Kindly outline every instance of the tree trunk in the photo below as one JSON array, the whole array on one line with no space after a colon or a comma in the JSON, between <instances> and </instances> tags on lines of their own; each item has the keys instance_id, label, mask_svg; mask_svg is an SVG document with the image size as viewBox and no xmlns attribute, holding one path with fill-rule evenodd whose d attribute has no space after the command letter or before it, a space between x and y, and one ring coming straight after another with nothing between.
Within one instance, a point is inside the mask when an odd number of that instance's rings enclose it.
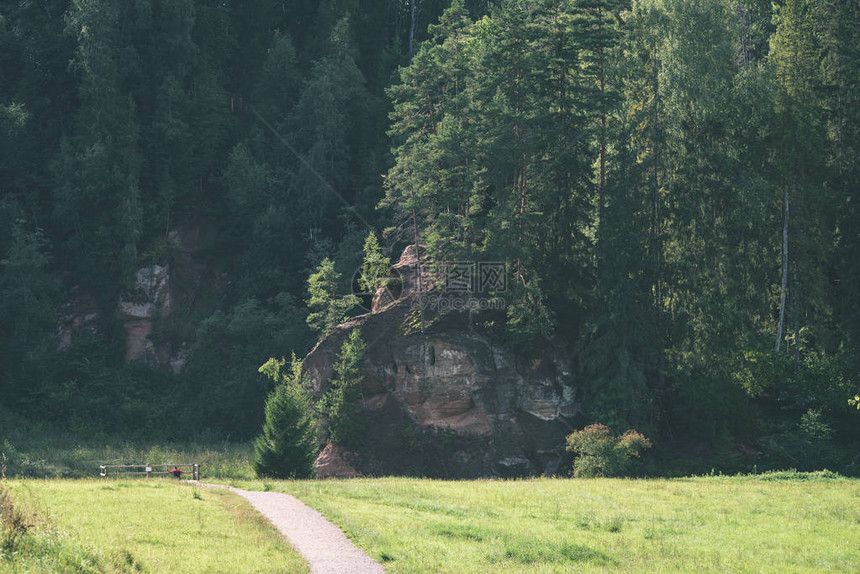
<instances>
[{"instance_id":1,"label":"tree trunk","mask_svg":"<svg viewBox=\"0 0 860 574\"><path fill-rule=\"evenodd\" d=\"M410 20L409 43L409 55L410 59L414 56L415 50L415 38L420 11L420 0L410 0L410 14L411 20Z\"/></svg>"},{"instance_id":2,"label":"tree trunk","mask_svg":"<svg viewBox=\"0 0 860 574\"><path fill-rule=\"evenodd\" d=\"M789 222L789 191L787 185L784 191L784 210L783 233L782 256L782 277L781 286L780 307L777 336L775 346L775 351L780 352L785 326L785 314L787 294L788 272L788 244Z\"/></svg>"},{"instance_id":3,"label":"tree trunk","mask_svg":"<svg viewBox=\"0 0 860 574\"><path fill-rule=\"evenodd\" d=\"M603 49L600 47L599 54L600 78L600 100L601 104L600 127L600 173L598 225L602 227L604 218L605 200L606 164L606 112L604 108L605 96L605 74L603 56Z\"/></svg>"},{"instance_id":4,"label":"tree trunk","mask_svg":"<svg viewBox=\"0 0 860 574\"><path fill-rule=\"evenodd\" d=\"M750 60L749 54L747 25L742 0L738 0L738 12L739 26L741 38L741 46L744 67L748 65Z\"/></svg>"},{"instance_id":5,"label":"tree trunk","mask_svg":"<svg viewBox=\"0 0 860 574\"><path fill-rule=\"evenodd\" d=\"M421 271L421 261L420 238L417 223L417 215L414 206L412 212L413 218L414 234L414 238L416 250L416 270L420 323L420 328L422 335L424 332L425 324L424 304Z\"/></svg>"},{"instance_id":6,"label":"tree trunk","mask_svg":"<svg viewBox=\"0 0 860 574\"><path fill-rule=\"evenodd\" d=\"M599 90L600 96L599 100L600 110L600 177L598 215L598 230L603 225L605 201L606 159L606 121L605 96L605 69L603 41L603 17L602 10L598 7L598 18L600 23L600 27L598 32L599 38L598 58L599 72Z\"/></svg>"},{"instance_id":7,"label":"tree trunk","mask_svg":"<svg viewBox=\"0 0 860 574\"><path fill-rule=\"evenodd\" d=\"M654 283L655 305L659 313L663 311L662 270L661 216L660 207L659 180L660 147L659 104L659 78L658 71L659 65L656 54L656 44L652 47L653 61L653 75L652 79L653 101L651 132L653 151L651 180L652 194L652 235L655 270Z\"/></svg>"}]
</instances>

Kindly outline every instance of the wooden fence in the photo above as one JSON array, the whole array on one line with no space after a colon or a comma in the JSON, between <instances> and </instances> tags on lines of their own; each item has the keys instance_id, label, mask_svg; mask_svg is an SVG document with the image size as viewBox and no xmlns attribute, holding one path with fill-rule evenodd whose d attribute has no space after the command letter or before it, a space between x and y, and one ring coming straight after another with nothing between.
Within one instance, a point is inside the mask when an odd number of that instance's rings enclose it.
<instances>
[{"instance_id":1,"label":"wooden fence","mask_svg":"<svg viewBox=\"0 0 860 574\"><path fill-rule=\"evenodd\" d=\"M172 475L174 467L178 469L184 474L190 474L192 480L199 480L200 476L200 465L196 463L190 463L186 464L150 464L128 465L100 465L100 475L103 479L115 476L165 476Z\"/></svg>"}]
</instances>

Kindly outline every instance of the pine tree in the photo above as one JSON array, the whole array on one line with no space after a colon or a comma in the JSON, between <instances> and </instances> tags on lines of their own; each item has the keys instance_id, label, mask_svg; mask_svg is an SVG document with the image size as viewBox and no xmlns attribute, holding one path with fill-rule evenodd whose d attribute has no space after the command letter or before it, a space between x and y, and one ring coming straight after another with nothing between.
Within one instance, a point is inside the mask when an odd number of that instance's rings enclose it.
<instances>
[{"instance_id":1,"label":"pine tree","mask_svg":"<svg viewBox=\"0 0 860 574\"><path fill-rule=\"evenodd\" d=\"M580 95L581 53L576 44L570 5L563 2L547 2L534 6L507 1L488 19L476 23L476 78L473 94L477 134L480 179L475 187L482 189L489 207L483 231L483 252L493 259L508 261L513 277L508 299L509 332L550 333L554 322L575 333L581 313L581 296L590 284L592 202L593 190L585 121L591 113Z\"/></svg>"},{"instance_id":2,"label":"pine tree","mask_svg":"<svg viewBox=\"0 0 860 574\"><path fill-rule=\"evenodd\" d=\"M290 112L295 104L299 94L301 85L301 78L298 66L296 49L290 37L276 31L273 35L270 46L261 70L260 76L254 91L254 103L260 114L277 128L285 127ZM284 156L279 153L272 156Z\"/></svg>"},{"instance_id":3,"label":"pine tree","mask_svg":"<svg viewBox=\"0 0 860 574\"><path fill-rule=\"evenodd\" d=\"M142 73L145 87L137 95L140 102L142 119L141 140L146 142L141 175L142 200L144 212L144 240L165 241L169 233L188 216L193 206L194 192L198 179L207 166L201 164L193 151L198 144L194 122L195 106L193 91L195 74L200 64L200 49L191 37L195 21L195 10L192 0L153 0L152 15L154 38L141 47Z\"/></svg>"},{"instance_id":4,"label":"pine tree","mask_svg":"<svg viewBox=\"0 0 860 574\"><path fill-rule=\"evenodd\" d=\"M583 58L586 68L584 79L587 83L584 87L590 97L594 100L590 107L596 112L598 152L598 214L597 218L598 232L604 218L606 186L608 144L607 121L619 102L618 92L612 81L612 62L617 60L615 52L621 39L620 13L630 5L628 0L578 0L575 4L577 16L576 21L576 30L579 42L584 52Z\"/></svg>"},{"instance_id":5,"label":"pine tree","mask_svg":"<svg viewBox=\"0 0 860 574\"><path fill-rule=\"evenodd\" d=\"M469 31L470 21L463 0L455 0L443 14L438 24L430 26L431 38L420 46L410 66L400 69L399 82L387 90L394 104L390 134L394 140L395 165L388 172L386 183L386 197L381 204L395 207L400 211L405 233L409 240L426 244L431 254L440 261L468 258L474 243L481 241L481 234L473 228L472 219L482 206L473 197L475 132L471 128L469 90L471 75L467 48L471 40Z\"/></svg>"},{"instance_id":6,"label":"pine tree","mask_svg":"<svg viewBox=\"0 0 860 574\"><path fill-rule=\"evenodd\" d=\"M596 135L598 193L596 259L597 276L587 302L588 312L577 347L583 380L587 381L586 410L592 418L612 425L647 424L655 412L654 399L659 384L660 362L663 351L663 317L658 301L660 290L658 263L661 259L657 234L659 208L658 177L661 171L659 148L662 144L659 113L658 57L653 36L664 24L657 25L659 14L653 6L638 3L617 32L619 60L611 67L612 57L603 56L604 89L609 86L623 95L623 107L613 111L607 89L600 91L600 51L613 47L600 32L612 21L592 21L597 17L609 18L606 6L599 3L578 24L592 27L587 38L592 45L586 52L589 73L583 79L588 82L588 99L597 101L591 109L606 112L605 133L605 170L601 176L600 146L604 118L598 115Z\"/></svg>"},{"instance_id":7,"label":"pine tree","mask_svg":"<svg viewBox=\"0 0 860 574\"><path fill-rule=\"evenodd\" d=\"M306 379L302 372L302 364L293 352L290 373L280 373L285 361L270 358L259 370L277 384L265 404L265 421L261 434L254 442L255 451L254 468L256 476L287 479L312 477L313 463L317 453L313 415Z\"/></svg>"},{"instance_id":8,"label":"pine tree","mask_svg":"<svg viewBox=\"0 0 860 574\"><path fill-rule=\"evenodd\" d=\"M355 169L362 162L353 162L352 151L366 148L362 126L357 120L366 115L371 102L364 77L357 64L358 55L353 39L351 19L346 15L338 20L331 31L326 53L314 63L291 115L289 123L295 136L295 147L303 157L289 182L292 208L302 213L302 221L306 234L312 235L321 231L331 238L332 224L340 208L349 207L356 193L356 185L362 179Z\"/></svg>"},{"instance_id":9,"label":"pine tree","mask_svg":"<svg viewBox=\"0 0 860 574\"><path fill-rule=\"evenodd\" d=\"M836 222L839 231L833 266L838 277L837 286L830 294L837 327L831 340L831 349L842 343L855 373L860 373L860 259L857 255L860 251L860 170L857 165L860 154L860 7L854 3L830 0L816 4L818 36L822 47L822 90L824 94L823 104L830 142L829 163L832 167L827 186L833 189L839 215Z\"/></svg>"},{"instance_id":10,"label":"pine tree","mask_svg":"<svg viewBox=\"0 0 860 574\"><path fill-rule=\"evenodd\" d=\"M33 383L20 375L23 364L28 357L34 357L47 340L47 336L56 330L58 309L58 293L55 282L50 275L49 243L41 229L29 230L21 220L12 225L10 247L0 260L0 321L4 326L0 335L0 400L8 405L24 397L18 396L10 397L11 391L32 391ZM15 389L5 388L8 383L17 379L28 383Z\"/></svg>"}]
</instances>

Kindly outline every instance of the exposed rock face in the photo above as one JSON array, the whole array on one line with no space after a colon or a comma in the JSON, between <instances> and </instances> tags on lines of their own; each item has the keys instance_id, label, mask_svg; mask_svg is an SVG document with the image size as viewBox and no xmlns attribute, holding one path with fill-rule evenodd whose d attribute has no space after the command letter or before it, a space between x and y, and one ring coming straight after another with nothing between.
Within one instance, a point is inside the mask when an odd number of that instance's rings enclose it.
<instances>
[{"instance_id":1,"label":"exposed rock face","mask_svg":"<svg viewBox=\"0 0 860 574\"><path fill-rule=\"evenodd\" d=\"M147 354L154 354L154 347L148 336L152 333L153 321L157 312L165 317L170 310L169 270L167 266L152 265L138 270L134 289L120 297L118 309L124 320L126 332L126 362L142 358Z\"/></svg>"},{"instance_id":2,"label":"exposed rock face","mask_svg":"<svg viewBox=\"0 0 860 574\"><path fill-rule=\"evenodd\" d=\"M118 308L126 329L126 361L142 360L153 366L179 373L184 369L189 357L189 347L186 341L164 336L164 323L159 332L158 322L168 319L175 310L173 321L182 321L181 316L188 316L201 292L208 290L218 291L224 286L216 277L217 271L200 262L197 254L200 244L213 232L205 224L199 223L170 233L168 239L171 249L170 264L154 265L138 270L134 287L120 297Z\"/></svg>"},{"instance_id":3,"label":"exposed rock face","mask_svg":"<svg viewBox=\"0 0 860 574\"><path fill-rule=\"evenodd\" d=\"M154 365L169 366L171 360L177 359L164 349L157 349L149 339L156 316L165 317L170 313L170 274L167 266L152 265L138 270L134 287L119 297L117 310L123 322L126 333L126 361L144 359ZM65 304L58 329L58 349L67 348L77 336L84 334L94 334L98 332L102 314L93 299L75 293Z\"/></svg>"},{"instance_id":4,"label":"exposed rock face","mask_svg":"<svg viewBox=\"0 0 860 574\"><path fill-rule=\"evenodd\" d=\"M399 285L395 287L385 286L380 288L373 298L371 311L375 313L382 310L400 299L413 297L419 293L426 293L432 289L435 282L426 264L426 257L421 246L421 262L419 266L419 248L415 245L410 245L404 251L399 261L390 268L392 278L399 280ZM419 270L421 271L419 288Z\"/></svg>"},{"instance_id":5,"label":"exposed rock face","mask_svg":"<svg viewBox=\"0 0 860 574\"><path fill-rule=\"evenodd\" d=\"M159 331L158 322L169 317L174 309L178 311L177 315L188 316L199 294L206 289L221 290L224 283L214 279L215 271L198 261L195 255L203 235L208 233L201 224L182 231L172 231L167 238L171 248L170 264L148 266L137 270L133 286L119 296L115 309L125 328L126 361L144 361L152 366L178 373L184 369L189 356L189 347L186 341L164 336L164 330ZM113 315L115 311L98 305L92 296L81 292L76 288L68 295L57 329L58 349L67 348L78 336L95 334L102 330L106 315Z\"/></svg>"},{"instance_id":6,"label":"exposed rock face","mask_svg":"<svg viewBox=\"0 0 860 574\"><path fill-rule=\"evenodd\" d=\"M572 430L567 421L578 412L577 394L570 366L549 348L539 355L525 356L503 346L469 325L469 314L454 312L433 318L423 333L414 328L415 273L404 276L402 297L375 313L359 316L341 326L319 343L304 361L318 397L325 391L334 359L350 329L359 327L367 347L364 365L363 403L369 422L364 444L356 449L355 469L367 474L415 474L446 477L519 476L537 473L554 474L563 454L564 436ZM415 256L406 251L404 259Z\"/></svg>"},{"instance_id":7,"label":"exposed rock face","mask_svg":"<svg viewBox=\"0 0 860 574\"><path fill-rule=\"evenodd\" d=\"M352 463L356 458L355 454L340 446L328 443L315 461L315 470L316 478L320 479L329 478L353 478L363 476L360 472L355 469Z\"/></svg>"}]
</instances>

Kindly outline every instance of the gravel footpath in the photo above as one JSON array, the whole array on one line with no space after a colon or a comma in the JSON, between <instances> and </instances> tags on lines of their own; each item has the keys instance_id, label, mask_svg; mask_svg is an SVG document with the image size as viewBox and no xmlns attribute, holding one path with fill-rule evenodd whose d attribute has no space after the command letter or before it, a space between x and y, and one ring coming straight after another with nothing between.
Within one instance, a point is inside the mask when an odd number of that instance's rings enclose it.
<instances>
[{"instance_id":1,"label":"gravel footpath","mask_svg":"<svg viewBox=\"0 0 860 574\"><path fill-rule=\"evenodd\" d=\"M340 529L326 520L323 516L291 495L273 492L256 492L218 485L203 485L212 487L227 488L245 499L271 522L309 563L312 574L384 574L383 567L366 555L347 539Z\"/></svg>"}]
</instances>

